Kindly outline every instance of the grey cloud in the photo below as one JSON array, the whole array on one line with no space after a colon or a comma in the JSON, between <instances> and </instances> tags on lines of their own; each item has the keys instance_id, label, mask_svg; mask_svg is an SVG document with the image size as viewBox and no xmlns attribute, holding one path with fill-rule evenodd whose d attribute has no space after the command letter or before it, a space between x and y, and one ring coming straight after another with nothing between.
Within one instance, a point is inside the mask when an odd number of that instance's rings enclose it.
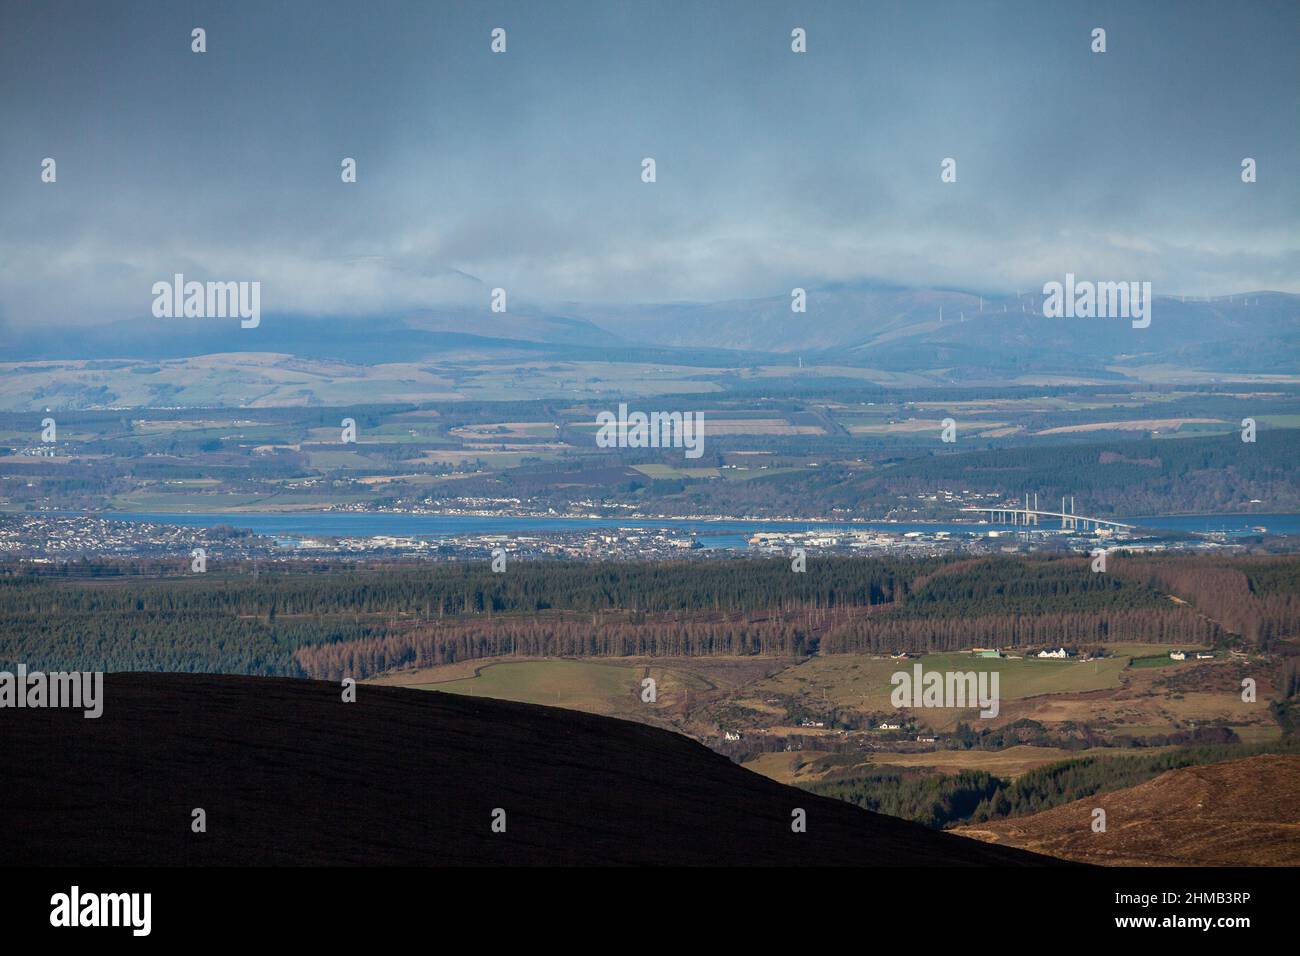
<instances>
[{"instance_id":1,"label":"grey cloud","mask_svg":"<svg viewBox=\"0 0 1300 956\"><path fill-rule=\"evenodd\" d=\"M796 283L864 279L1013 291L1064 273L1150 278L1166 291L1207 294L1266 288L1300 292L1300 198L1290 174L1300 157L1292 94L1300 85L1300 8L1291 2L1215 3L912 3L592 2L476 4L231 3L208 7L56 1L42 6L5 4L0 20L0 316L11 322L72 323L117 319L147 311L149 284L178 270L211 278L262 279L269 302L286 311L345 316L463 302L497 283L528 299L620 302L759 297ZM511 51L497 58L486 49L490 27L508 28ZM790 26L807 27L811 52L798 58L787 49ZM209 54L189 53L188 30L199 21L209 30ZM345 187L337 178L342 156L358 158L361 182ZM1242 185L1237 165L1246 154L1259 159L1260 182ZM38 162L47 154L59 159L59 183L41 185ZM1107 26L1109 53L1087 52L1091 26ZM649 154L659 162L659 183L639 182L639 160ZM958 184L939 184L939 160L958 158Z\"/></svg>"}]
</instances>

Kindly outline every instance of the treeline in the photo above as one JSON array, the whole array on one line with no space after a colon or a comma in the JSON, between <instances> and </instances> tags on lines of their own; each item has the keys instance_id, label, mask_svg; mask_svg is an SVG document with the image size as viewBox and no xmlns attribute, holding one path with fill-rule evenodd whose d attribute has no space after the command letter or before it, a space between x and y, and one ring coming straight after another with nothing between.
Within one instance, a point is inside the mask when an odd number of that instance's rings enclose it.
<instances>
[{"instance_id":1,"label":"treeline","mask_svg":"<svg viewBox=\"0 0 1300 956\"><path fill-rule=\"evenodd\" d=\"M805 784L802 788L817 794L849 802L869 810L914 821L936 829L970 817L980 805L987 803L1000 789L1002 781L983 771L963 771L955 775L944 775L881 767L850 779Z\"/></svg>"},{"instance_id":2,"label":"treeline","mask_svg":"<svg viewBox=\"0 0 1300 956\"><path fill-rule=\"evenodd\" d=\"M1241 557L1230 562L1206 557L1142 557L1115 562L1117 575L1172 593L1220 623L1225 630L1269 651L1276 643L1300 638L1300 561L1293 557Z\"/></svg>"},{"instance_id":3,"label":"treeline","mask_svg":"<svg viewBox=\"0 0 1300 956\"><path fill-rule=\"evenodd\" d=\"M826 653L929 653L961 650L976 646L1011 648L1045 644L1063 645L1126 641L1130 642L1184 644L1214 643L1221 633L1217 625L1188 607L1029 615L1018 613L975 617L957 616L937 619L893 617L887 614L866 616L832 627L820 639L820 649Z\"/></svg>"},{"instance_id":4,"label":"treeline","mask_svg":"<svg viewBox=\"0 0 1300 956\"><path fill-rule=\"evenodd\" d=\"M959 750L976 749L990 751L999 751L1013 746L1026 745L1071 750L1080 750L1099 747L1138 748L1197 745L1201 746L1237 743L1239 739L1235 732L1228 726L1199 726L1189 730L1142 736L1115 733L1099 734L1084 725L1067 721L1050 730L1042 723L1027 718L996 728L975 728L966 723L959 723L952 734L945 738L945 748Z\"/></svg>"},{"instance_id":5,"label":"treeline","mask_svg":"<svg viewBox=\"0 0 1300 956\"><path fill-rule=\"evenodd\" d=\"M292 655L299 646L325 641L355 641L376 633L383 627L345 622L309 619L274 623L215 612L123 610L110 613L64 612L57 608L45 613L5 614L0 620L0 669L12 671L20 662L33 670L77 670L196 672L291 676L305 676Z\"/></svg>"},{"instance_id":6,"label":"treeline","mask_svg":"<svg viewBox=\"0 0 1300 956\"><path fill-rule=\"evenodd\" d=\"M1088 558L1066 557L995 558L947 562L916 578L906 600L875 615L857 617L832 624L820 637L819 648L823 653L920 653L953 651L978 646L1013 648L1047 644L1087 645L1121 641L1180 644L1215 644L1222 636L1221 626L1201 609L1172 604L1165 592L1197 587L1198 576L1217 575L1240 582L1245 594L1240 603L1254 614L1271 614L1275 630L1287 632L1300 624L1300 601L1285 589L1300 576L1300 560L1292 558L1250 562L1178 557L1143 563L1124 556L1112 562L1115 573L1092 573ZM1236 567L1258 568L1270 591L1262 601L1251 594L1248 576Z\"/></svg>"},{"instance_id":7,"label":"treeline","mask_svg":"<svg viewBox=\"0 0 1300 956\"><path fill-rule=\"evenodd\" d=\"M551 609L588 612L612 610L653 613L686 611L743 612L801 607L824 608L877 605L905 600L912 578L938 568L940 559L818 557L803 574L792 573L787 559L760 559L607 563L515 562L506 573L492 573L487 563L399 564L369 569L349 569L321 574L304 573L293 565L264 568L258 576L181 576L157 582L135 582L128 588L82 588L62 585L47 574L0 574L0 611L39 611L55 606L73 611L111 612L121 610L209 611L266 617L342 613L404 615L426 618L484 614L534 613Z\"/></svg>"},{"instance_id":8,"label":"treeline","mask_svg":"<svg viewBox=\"0 0 1300 956\"><path fill-rule=\"evenodd\" d=\"M816 632L906 594L910 576L936 563L845 558L815 562L816 574L793 574L784 560L619 564L519 563L506 574L494 574L485 566L454 564L335 568L319 564L276 566L254 575L186 574L136 561L100 566L80 562L31 574L11 566L0 570L0 663L64 669L154 670L364 677L394 666L448 662L492 656L752 655L803 656L816 649ZM171 572L171 578L150 577L150 570Z\"/></svg>"},{"instance_id":9,"label":"treeline","mask_svg":"<svg viewBox=\"0 0 1300 956\"><path fill-rule=\"evenodd\" d=\"M1278 698L1270 704L1271 713L1283 730L1284 736L1300 735L1300 657L1291 657L1280 662L1276 684Z\"/></svg>"},{"instance_id":10,"label":"treeline","mask_svg":"<svg viewBox=\"0 0 1300 956\"><path fill-rule=\"evenodd\" d=\"M1098 733L1085 725L1066 721L1052 729L1037 721L1022 719L1001 727L977 729L966 723L959 723L953 732L944 737L942 748L946 750L981 750L994 752L1017 746L1033 746L1074 751L1101 748L1141 750L1168 747L1212 747L1239 743L1239 738L1231 728L1224 726L1203 726L1188 730L1142 736ZM807 736L751 735L738 742L712 741L712 748L741 764L764 753L793 750L850 754L861 754L861 743L838 736ZM885 715L852 715L833 708L827 711L802 710L797 716L825 720L827 728L860 729L876 726ZM905 719L899 738L910 739L915 732Z\"/></svg>"},{"instance_id":11,"label":"treeline","mask_svg":"<svg viewBox=\"0 0 1300 956\"><path fill-rule=\"evenodd\" d=\"M731 622L605 622L596 627L588 622L547 619L500 618L493 622L412 627L401 632L350 641L299 647L294 657L307 675L320 679L365 678L394 668L427 667L499 656L540 657L592 657L629 656L678 657L756 655L800 658L810 651L808 630L784 619Z\"/></svg>"},{"instance_id":12,"label":"treeline","mask_svg":"<svg viewBox=\"0 0 1300 956\"><path fill-rule=\"evenodd\" d=\"M917 580L905 604L888 612L891 619L928 619L1010 613L1036 615L1043 614L1162 607L1169 603L1161 594L1142 580L1092 572L1089 558L1069 557L1000 558L955 562Z\"/></svg>"},{"instance_id":13,"label":"treeline","mask_svg":"<svg viewBox=\"0 0 1300 956\"><path fill-rule=\"evenodd\" d=\"M799 786L810 791L939 828L1033 814L1098 794L1135 786L1173 769L1216 763L1262 754L1300 754L1300 740L1294 738L1269 744L1196 746L1140 756L1084 757L1040 767L1009 781L977 770L948 775L883 766Z\"/></svg>"},{"instance_id":14,"label":"treeline","mask_svg":"<svg viewBox=\"0 0 1300 956\"><path fill-rule=\"evenodd\" d=\"M481 564L299 562L197 574L178 572L177 562L73 562L34 569L29 565L0 565L0 660L43 666L368 676L389 667L434 664L492 656L752 655L799 656L815 653L942 652L985 646L1012 648L1049 644L1085 647L1118 641L1174 644L1217 644L1236 629L1283 657L1300 630L1300 558L1241 559L1196 557L1117 558L1113 573L1093 574L1080 559L1002 558L977 560L832 557L812 559L805 573L793 573L785 559L620 563L516 562L502 575ZM1194 604L1177 606L1162 591Z\"/></svg>"}]
</instances>

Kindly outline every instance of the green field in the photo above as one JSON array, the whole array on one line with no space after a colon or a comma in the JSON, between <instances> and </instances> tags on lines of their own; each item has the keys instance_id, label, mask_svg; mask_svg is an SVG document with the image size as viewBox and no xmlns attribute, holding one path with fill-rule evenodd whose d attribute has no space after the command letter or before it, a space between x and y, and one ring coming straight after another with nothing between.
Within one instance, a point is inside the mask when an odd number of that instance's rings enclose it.
<instances>
[{"instance_id":1,"label":"green field","mask_svg":"<svg viewBox=\"0 0 1300 956\"><path fill-rule=\"evenodd\" d=\"M656 662L601 662L571 659L531 659L490 662L474 669L475 676L428 682L441 669L467 674L468 663L417 673L415 681L403 680L384 681L407 687L562 707L594 713L641 719L654 715L665 717L678 710L685 697L696 699L735 679L727 674L727 662L703 661L700 669L707 672L711 666L720 666L723 672L709 676L696 670L691 661L675 661L670 667ZM641 701L641 682L646 675L654 679L657 693L655 703Z\"/></svg>"},{"instance_id":2,"label":"green field","mask_svg":"<svg viewBox=\"0 0 1300 956\"><path fill-rule=\"evenodd\" d=\"M471 695L524 701L559 700L565 698L607 696L625 693L630 696L636 683L634 669L622 665L559 660L496 663L483 667L476 677L425 685L421 688Z\"/></svg>"},{"instance_id":3,"label":"green field","mask_svg":"<svg viewBox=\"0 0 1300 956\"><path fill-rule=\"evenodd\" d=\"M1177 661L1170 658L1167 653L1162 655L1157 655L1137 657L1131 659L1131 666L1135 668L1158 668L1178 665L1187 661Z\"/></svg>"},{"instance_id":4,"label":"green field","mask_svg":"<svg viewBox=\"0 0 1300 956\"><path fill-rule=\"evenodd\" d=\"M765 694L789 694L871 712L892 710L890 677L897 671L911 672L918 662L925 671L995 672L999 674L999 693L1002 700L1057 693L1072 693L1118 687L1129 657L1116 657L1084 663L1074 660L977 658L968 653L948 653L907 660L880 659L861 655L826 655L785 671L764 682L755 689L752 696L759 697Z\"/></svg>"},{"instance_id":5,"label":"green field","mask_svg":"<svg viewBox=\"0 0 1300 956\"><path fill-rule=\"evenodd\" d=\"M922 661L927 670L983 670L1000 673L1000 692L1003 700L1059 693L1073 693L1118 687L1121 683L1120 675L1128 663L1127 658L1118 656L1089 662L1032 658L1018 660L1000 659L982 659L959 653L929 656Z\"/></svg>"},{"instance_id":6,"label":"green field","mask_svg":"<svg viewBox=\"0 0 1300 956\"><path fill-rule=\"evenodd\" d=\"M598 713L609 713L624 710L636 703L643 668L622 665L563 660L537 660L492 664L482 667L475 677L414 686L423 689L459 694L549 705Z\"/></svg>"},{"instance_id":7,"label":"green field","mask_svg":"<svg viewBox=\"0 0 1300 956\"><path fill-rule=\"evenodd\" d=\"M649 478L661 480L689 478L716 478L720 476L719 470L713 467L697 468L685 468L675 467L663 464L645 464L633 466L635 470Z\"/></svg>"}]
</instances>

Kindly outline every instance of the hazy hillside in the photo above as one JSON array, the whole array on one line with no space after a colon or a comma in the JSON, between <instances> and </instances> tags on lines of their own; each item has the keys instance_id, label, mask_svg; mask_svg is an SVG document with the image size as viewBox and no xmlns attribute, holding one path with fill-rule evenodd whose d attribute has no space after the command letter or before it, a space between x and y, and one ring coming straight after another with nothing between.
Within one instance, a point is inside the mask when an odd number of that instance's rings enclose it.
<instances>
[{"instance_id":1,"label":"hazy hillside","mask_svg":"<svg viewBox=\"0 0 1300 956\"><path fill-rule=\"evenodd\" d=\"M486 289L480 306L459 305L400 314L330 317L266 314L257 329L241 329L229 320L135 318L76 330L29 322L0 325L0 349L9 362L68 359L160 359L235 352L278 353L359 364L455 359L456 355L498 358L552 356L603 361L693 364L701 360L724 368L785 362L795 354L809 363L936 374L958 382L996 369L1051 374L1063 381L1119 377L1126 369L1151 368L1293 374L1300 354L1300 296L1267 292L1192 301L1156 296L1149 328L1133 329L1128 319L1045 318L1037 290L1007 296L858 284L808 289L807 313L792 314L789 294L723 302L625 306L511 304L505 313L490 312Z\"/></svg>"},{"instance_id":2,"label":"hazy hillside","mask_svg":"<svg viewBox=\"0 0 1300 956\"><path fill-rule=\"evenodd\" d=\"M449 348L462 349L536 351L538 346L618 347L621 339L586 320L556 316L532 310L493 314L487 310L458 307L399 315L374 315L326 319L307 316L265 315L256 329L241 329L237 320L155 319L150 316L82 328L70 336L67 329L40 325L0 325L0 353L10 362L67 359L162 359L237 352L277 352L312 358L367 364L444 356Z\"/></svg>"},{"instance_id":3,"label":"hazy hillside","mask_svg":"<svg viewBox=\"0 0 1300 956\"><path fill-rule=\"evenodd\" d=\"M1264 292L1194 301L1156 295L1149 328L1135 329L1123 319L1044 318L1039 290L1026 290L1022 294L981 296L970 292L857 285L808 289L807 313L792 313L790 295L715 303L654 306L608 313L584 312L589 318L629 338L664 346L738 348L772 352L839 353L840 361L890 369L910 369L1031 363L1046 368L1055 364L1077 370L1109 362L1231 369L1294 371L1300 340L1300 296Z\"/></svg>"}]
</instances>

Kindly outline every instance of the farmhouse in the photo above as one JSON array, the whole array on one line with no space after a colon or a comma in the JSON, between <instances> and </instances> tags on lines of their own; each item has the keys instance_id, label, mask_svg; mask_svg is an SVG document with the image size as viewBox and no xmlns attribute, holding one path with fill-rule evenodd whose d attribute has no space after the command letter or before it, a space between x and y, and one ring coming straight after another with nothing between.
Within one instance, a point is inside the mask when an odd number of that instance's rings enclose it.
<instances>
[{"instance_id":1,"label":"farmhouse","mask_svg":"<svg viewBox=\"0 0 1300 956\"><path fill-rule=\"evenodd\" d=\"M1169 653L1169 657L1173 660L1181 661L1186 659L1186 653L1180 650L1174 650Z\"/></svg>"},{"instance_id":2,"label":"farmhouse","mask_svg":"<svg viewBox=\"0 0 1300 956\"><path fill-rule=\"evenodd\" d=\"M1040 658L1053 658L1064 659L1069 656L1066 650L1062 647L1055 651L1044 650L1039 652L1037 656Z\"/></svg>"}]
</instances>

